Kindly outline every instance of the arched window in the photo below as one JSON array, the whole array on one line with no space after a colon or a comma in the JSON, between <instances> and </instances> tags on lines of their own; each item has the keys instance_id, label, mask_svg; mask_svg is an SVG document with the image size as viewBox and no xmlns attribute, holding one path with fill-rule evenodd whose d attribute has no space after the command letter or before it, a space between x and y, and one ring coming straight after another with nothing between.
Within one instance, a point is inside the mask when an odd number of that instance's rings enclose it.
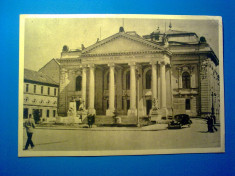
<instances>
[{"instance_id":1,"label":"arched window","mask_svg":"<svg viewBox=\"0 0 235 176\"><path fill-rule=\"evenodd\" d=\"M151 89L151 79L152 73L150 69L148 72L147 70L146 77L146 89Z\"/></svg>"},{"instance_id":2,"label":"arched window","mask_svg":"<svg viewBox=\"0 0 235 176\"><path fill-rule=\"evenodd\" d=\"M129 90L130 90L130 72L129 70L126 74L126 89Z\"/></svg>"},{"instance_id":3,"label":"arched window","mask_svg":"<svg viewBox=\"0 0 235 176\"><path fill-rule=\"evenodd\" d=\"M183 88L187 88L186 89L190 88L190 74L188 72L184 72L182 75L182 80Z\"/></svg>"},{"instance_id":4,"label":"arched window","mask_svg":"<svg viewBox=\"0 0 235 176\"><path fill-rule=\"evenodd\" d=\"M81 91L82 85L82 77L81 76L77 76L76 79L76 91Z\"/></svg>"}]
</instances>

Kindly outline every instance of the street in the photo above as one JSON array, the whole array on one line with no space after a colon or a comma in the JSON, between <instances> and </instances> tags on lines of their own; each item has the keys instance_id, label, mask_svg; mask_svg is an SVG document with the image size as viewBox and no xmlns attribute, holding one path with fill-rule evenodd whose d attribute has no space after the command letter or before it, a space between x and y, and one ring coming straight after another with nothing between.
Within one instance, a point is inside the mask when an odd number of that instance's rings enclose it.
<instances>
[{"instance_id":1,"label":"street","mask_svg":"<svg viewBox=\"0 0 235 176\"><path fill-rule=\"evenodd\" d=\"M91 129L86 128L82 129L54 129L50 128L40 129L35 129L33 137L33 141L36 147L32 149L28 148L32 151L77 151L100 150L132 150L155 149L168 149L191 148L201 148L220 147L220 128L221 127L217 126L218 131L214 133L207 133L207 125L205 121L201 119L192 119L193 123L190 128L175 129L167 130L169 129L159 130L135 130L135 127L126 127L121 130L123 128L119 126L119 130L112 130L112 127L99 127ZM24 145L27 139L25 129L24 131Z\"/></svg>"}]
</instances>

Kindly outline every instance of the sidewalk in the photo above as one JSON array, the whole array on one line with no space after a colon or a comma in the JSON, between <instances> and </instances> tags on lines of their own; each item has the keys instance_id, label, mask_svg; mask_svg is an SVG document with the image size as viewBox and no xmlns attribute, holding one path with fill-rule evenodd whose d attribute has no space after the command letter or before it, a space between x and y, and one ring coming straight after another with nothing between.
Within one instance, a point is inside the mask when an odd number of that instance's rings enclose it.
<instances>
[{"instance_id":1,"label":"sidewalk","mask_svg":"<svg viewBox=\"0 0 235 176\"><path fill-rule=\"evenodd\" d=\"M168 124L156 124L147 126L139 127L98 127L94 125L92 128L88 128L88 127L84 125L72 126L58 126L60 125L54 126L47 126L43 127L43 126L36 127L36 129L42 129L59 130L77 130L94 131L156 131L163 130L167 129Z\"/></svg>"}]
</instances>

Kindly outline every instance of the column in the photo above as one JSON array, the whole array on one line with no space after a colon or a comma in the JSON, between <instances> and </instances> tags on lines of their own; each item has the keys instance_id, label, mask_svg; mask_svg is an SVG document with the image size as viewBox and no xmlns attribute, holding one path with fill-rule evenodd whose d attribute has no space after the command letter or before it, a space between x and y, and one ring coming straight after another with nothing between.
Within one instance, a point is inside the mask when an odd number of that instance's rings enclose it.
<instances>
[{"instance_id":1,"label":"column","mask_svg":"<svg viewBox=\"0 0 235 176\"><path fill-rule=\"evenodd\" d=\"M139 78L138 79L139 92L137 92L137 94L139 93L138 99L139 98L138 100L137 98L138 103L137 101L138 105L138 113L139 117L141 117L145 116L144 104L143 95L143 76L142 65L139 64L138 67Z\"/></svg>"},{"instance_id":2,"label":"column","mask_svg":"<svg viewBox=\"0 0 235 176\"><path fill-rule=\"evenodd\" d=\"M90 72L89 88L89 113L92 114L96 114L96 110L94 108L95 92L95 65L93 64L89 64Z\"/></svg>"},{"instance_id":3,"label":"column","mask_svg":"<svg viewBox=\"0 0 235 176\"><path fill-rule=\"evenodd\" d=\"M108 116L112 116L114 115L115 107L115 80L114 71L115 67L113 66L115 66L113 63L108 65L110 69L109 76L109 108L106 112L107 117Z\"/></svg>"},{"instance_id":4,"label":"column","mask_svg":"<svg viewBox=\"0 0 235 176\"><path fill-rule=\"evenodd\" d=\"M133 63L128 64L130 65L130 109L128 111L128 116L135 116L137 115L136 102L136 73L135 68L136 70L136 65L137 64Z\"/></svg>"},{"instance_id":5,"label":"column","mask_svg":"<svg viewBox=\"0 0 235 176\"><path fill-rule=\"evenodd\" d=\"M162 116L165 117L167 116L166 98L166 75L165 62L161 62L160 67L160 72L161 88L161 108Z\"/></svg>"},{"instance_id":6,"label":"column","mask_svg":"<svg viewBox=\"0 0 235 176\"><path fill-rule=\"evenodd\" d=\"M152 100L154 100L154 98L156 102L157 100L157 62L153 62L151 63L152 65ZM152 106L154 106L154 104L152 101Z\"/></svg>"},{"instance_id":7,"label":"column","mask_svg":"<svg viewBox=\"0 0 235 176\"><path fill-rule=\"evenodd\" d=\"M83 103L82 101L84 107L82 108L86 109L86 79L87 75L86 77L86 71L87 71L86 67L83 67L82 70L82 99Z\"/></svg>"},{"instance_id":8,"label":"column","mask_svg":"<svg viewBox=\"0 0 235 176\"><path fill-rule=\"evenodd\" d=\"M160 66L160 73L161 79L160 77L161 81L161 107L162 109L166 108L166 75L165 70L166 72L165 68L165 64L163 61Z\"/></svg>"}]
</instances>

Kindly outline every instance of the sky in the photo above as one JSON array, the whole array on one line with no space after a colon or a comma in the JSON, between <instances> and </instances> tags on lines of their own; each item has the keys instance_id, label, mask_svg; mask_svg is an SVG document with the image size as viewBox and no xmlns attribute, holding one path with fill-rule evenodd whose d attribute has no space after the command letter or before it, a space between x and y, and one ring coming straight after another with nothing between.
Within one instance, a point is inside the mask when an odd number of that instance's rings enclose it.
<instances>
[{"instance_id":1,"label":"sky","mask_svg":"<svg viewBox=\"0 0 235 176\"><path fill-rule=\"evenodd\" d=\"M60 56L63 46L66 45L71 49L80 49L82 44L87 47L95 43L98 38L104 39L118 32L120 26L124 26L125 31L136 31L140 36L149 34L159 27L161 32L165 32L165 25L167 30L169 30L169 23L171 22L173 30L178 30L182 31L195 32L199 37L204 36L218 57L218 48L219 44L218 37L218 24L216 20L211 20L209 17L207 20L183 19L161 19L139 18L26 18L25 22L24 43L24 66L25 68L37 71L53 58L60 58Z\"/></svg>"}]
</instances>

